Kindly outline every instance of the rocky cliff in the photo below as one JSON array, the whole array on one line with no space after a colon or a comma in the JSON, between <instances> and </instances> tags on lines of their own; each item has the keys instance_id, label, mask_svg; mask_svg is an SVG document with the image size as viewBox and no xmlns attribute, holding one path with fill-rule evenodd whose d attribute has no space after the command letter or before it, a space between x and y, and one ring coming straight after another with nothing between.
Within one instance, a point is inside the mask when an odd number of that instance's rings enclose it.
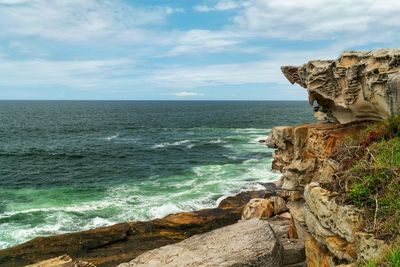
<instances>
[{"instance_id":1,"label":"rocky cliff","mask_svg":"<svg viewBox=\"0 0 400 267\"><path fill-rule=\"evenodd\" d=\"M282 177L279 182L282 187L283 195L287 196L288 206L293 219L298 236L306 243L306 249L308 266L336 266L344 263L348 264L371 259L383 254L388 249L384 241L376 239L372 234L363 231L364 213L354 206L341 204L336 200L339 194L328 190L323 186L335 182L336 174L342 167L341 159L344 152L346 138L352 137L357 139L361 132L369 123L357 123L355 124L310 124L298 126L277 127L272 130L268 140L268 145L277 149L274 155L273 168L282 172Z\"/></svg>"},{"instance_id":2,"label":"rocky cliff","mask_svg":"<svg viewBox=\"0 0 400 267\"><path fill-rule=\"evenodd\" d=\"M400 105L400 49L379 49L372 51L350 51L342 53L338 59L334 60L313 60L301 66L286 66L282 67L282 71L285 76L292 84L296 83L308 90L310 103L317 102L316 111L316 115L319 120L331 122L347 123L356 121L375 120L380 120L399 113Z\"/></svg>"},{"instance_id":3,"label":"rocky cliff","mask_svg":"<svg viewBox=\"0 0 400 267\"><path fill-rule=\"evenodd\" d=\"M92 230L49 237L41 237L17 246L0 251L0 266L19 266L46 260L34 266L117 266L164 266L303 266L316 267L349 266L384 255L391 245L386 240L380 239L367 227L368 215L361 209L343 200L342 193L348 190L348 179L341 180L341 173L357 160L358 154L349 154L349 144L359 151L368 150L366 162L377 161L369 150L368 144L382 138L380 131L371 131L365 136L372 123L398 114L400 105L400 49L382 49L369 52L345 52L336 60L312 61L300 67L282 67L283 72L290 82L299 84L308 90L311 103L317 102L318 106L314 107L319 123L294 126L282 126L273 128L266 142L268 146L275 149L272 168L282 173L282 178L273 185L267 183L265 191L243 193L223 200L218 208L177 214L146 222L130 222ZM382 180L377 179L368 186L373 186L378 182L387 182L390 177L395 176L393 198L400 206L399 185L400 140L397 147L389 147L389 151L395 165ZM400 138L400 116L394 127L388 126ZM376 192L375 197L375 209L374 227L377 220L378 196ZM399 235L400 226L391 232ZM368 200L363 193L361 201ZM364 207L371 203L365 201ZM382 161L386 161L384 154Z\"/></svg>"},{"instance_id":4,"label":"rocky cliff","mask_svg":"<svg viewBox=\"0 0 400 267\"><path fill-rule=\"evenodd\" d=\"M363 145L366 129L371 128L372 122L399 115L400 109L400 49L380 49L368 52L362 51L345 52L336 60L313 60L299 67L289 66L282 67L282 71L291 83L296 83L308 90L310 104L318 104L313 108L320 123L295 126L282 126L273 128L267 140L267 146L276 149L274 153L273 169L281 172L282 176L279 182L282 192L288 201L287 205L293 220L297 234L306 243L307 266L341 266L378 258L387 252L390 244L377 238L366 227L367 214L361 209L342 201L343 197L335 189L341 192L348 191L347 181L340 184L339 174L357 159L349 157L349 142L359 150L368 150ZM373 132L366 138L371 142L380 138L379 133ZM370 152L368 160L375 160ZM377 212L375 211L375 224Z\"/></svg>"}]
</instances>

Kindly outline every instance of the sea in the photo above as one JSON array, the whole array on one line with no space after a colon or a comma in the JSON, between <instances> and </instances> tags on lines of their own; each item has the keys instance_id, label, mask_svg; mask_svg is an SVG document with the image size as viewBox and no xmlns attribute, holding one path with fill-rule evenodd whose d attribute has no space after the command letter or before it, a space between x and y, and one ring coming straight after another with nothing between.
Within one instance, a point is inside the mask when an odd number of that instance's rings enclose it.
<instances>
[{"instance_id":1,"label":"sea","mask_svg":"<svg viewBox=\"0 0 400 267\"><path fill-rule=\"evenodd\" d=\"M258 141L266 139L273 126L313 122L312 109L306 101L101 101L0 101L0 249L9 247L39 236L46 236L110 225L119 222L159 218L174 213L216 207L223 198L245 190L262 189L260 182L274 181L280 174L270 170L273 150Z\"/></svg>"}]
</instances>

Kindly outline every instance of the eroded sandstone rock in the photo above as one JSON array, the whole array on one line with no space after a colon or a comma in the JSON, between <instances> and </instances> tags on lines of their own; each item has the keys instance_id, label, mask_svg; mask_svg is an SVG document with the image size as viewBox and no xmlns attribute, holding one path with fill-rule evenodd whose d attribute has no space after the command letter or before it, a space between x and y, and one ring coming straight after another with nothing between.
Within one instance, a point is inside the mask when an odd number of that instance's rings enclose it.
<instances>
[{"instance_id":1,"label":"eroded sandstone rock","mask_svg":"<svg viewBox=\"0 0 400 267\"><path fill-rule=\"evenodd\" d=\"M297 126L275 127L272 129L268 137L268 147L277 149L273 155L274 158L272 168L282 172L282 186L283 192L277 191L278 195L283 196L287 193L287 198L294 200L301 197L305 186L311 182L318 181L329 182L334 171L339 167L335 161L335 157L342 152L342 146L345 140L350 137L355 136L365 127L365 123L355 123L350 125L334 124L308 124Z\"/></svg>"},{"instance_id":2,"label":"eroded sandstone rock","mask_svg":"<svg viewBox=\"0 0 400 267\"><path fill-rule=\"evenodd\" d=\"M314 238L311 238L306 241L305 246L306 255L307 267L330 267L329 258L333 255L328 250L320 245Z\"/></svg>"},{"instance_id":3,"label":"eroded sandstone rock","mask_svg":"<svg viewBox=\"0 0 400 267\"><path fill-rule=\"evenodd\" d=\"M346 123L357 121L374 120L380 120L399 113L400 111L400 49L379 49L371 51L351 51L343 52L337 60L313 60L301 66L285 66L281 68L284 75L292 84L296 83L308 90L310 103L317 102L316 112L316 116L320 121Z\"/></svg>"},{"instance_id":4,"label":"eroded sandstone rock","mask_svg":"<svg viewBox=\"0 0 400 267\"><path fill-rule=\"evenodd\" d=\"M93 264L85 261L73 261L73 259L67 255L62 255L64 256L61 256L42 261L31 265L27 265L26 267L95 267L97 266Z\"/></svg>"},{"instance_id":5,"label":"eroded sandstone rock","mask_svg":"<svg viewBox=\"0 0 400 267\"><path fill-rule=\"evenodd\" d=\"M336 195L329 191L320 187L316 183L312 183L305 188L304 197L306 201L306 210L315 216L320 224L325 228L330 230L335 234L346 240L350 243L356 241L355 233L360 229L363 222L362 212L354 206L348 205L338 205L334 199Z\"/></svg>"},{"instance_id":6,"label":"eroded sandstone rock","mask_svg":"<svg viewBox=\"0 0 400 267\"><path fill-rule=\"evenodd\" d=\"M146 252L128 263L121 264L119 267L162 266L178 267L185 266L189 267L192 266L253 266L274 267L282 265L282 258L283 248L267 221L256 219L251 219L218 229L212 231L201 235L196 235L176 244L166 246Z\"/></svg>"},{"instance_id":7,"label":"eroded sandstone rock","mask_svg":"<svg viewBox=\"0 0 400 267\"><path fill-rule=\"evenodd\" d=\"M274 209L274 214L278 215L287 211L288 211L288 209L286 205L286 201L281 197L277 196L273 196L269 198L273 205Z\"/></svg>"},{"instance_id":8,"label":"eroded sandstone rock","mask_svg":"<svg viewBox=\"0 0 400 267\"><path fill-rule=\"evenodd\" d=\"M349 263L359 261L370 260L382 256L388 250L388 246L384 241L376 239L372 234L365 233L360 230L363 223L363 219L362 212L353 206L349 205L338 205L335 200L336 194L320 187L316 183L312 183L305 188L304 196L306 203L304 211L304 216L306 224L310 232L317 241L324 246L334 255L336 259L345 260Z\"/></svg>"},{"instance_id":9,"label":"eroded sandstone rock","mask_svg":"<svg viewBox=\"0 0 400 267\"><path fill-rule=\"evenodd\" d=\"M275 210L272 201L268 199L256 198L250 200L248 204L244 207L242 214L242 220L246 220L254 218L268 218L275 214L274 213Z\"/></svg>"}]
</instances>

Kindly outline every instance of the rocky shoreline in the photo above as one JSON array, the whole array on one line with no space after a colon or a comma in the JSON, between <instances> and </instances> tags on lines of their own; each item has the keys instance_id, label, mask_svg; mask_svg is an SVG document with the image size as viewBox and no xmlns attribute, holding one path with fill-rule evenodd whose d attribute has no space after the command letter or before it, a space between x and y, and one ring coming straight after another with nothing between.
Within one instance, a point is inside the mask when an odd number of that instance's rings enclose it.
<instances>
[{"instance_id":1,"label":"rocky shoreline","mask_svg":"<svg viewBox=\"0 0 400 267\"><path fill-rule=\"evenodd\" d=\"M234 196L228 197L222 201L217 208L174 214L169 215L163 218L146 221L128 222L90 230L45 237L39 237L19 245L6 249L0 250L0 266L23 266L63 255L67 255L77 262L80 261L89 262L98 266L115 266L120 263L128 261L146 251L181 241L191 236L207 232L225 226L236 223L241 218L241 211L244 205L254 198L265 198L275 194L275 185L267 184L266 190L242 192Z\"/></svg>"},{"instance_id":2,"label":"rocky shoreline","mask_svg":"<svg viewBox=\"0 0 400 267\"><path fill-rule=\"evenodd\" d=\"M119 266L123 267L144 266L271 266L312 267L351 266L383 256L391 247L387 240L380 240L364 228L365 218L363 211L355 206L338 201L339 195L329 185L338 182L337 174L348 163L346 142L350 139L359 147L364 141L362 135L373 124L371 120L378 121L400 113L400 85L399 81L400 49L381 49L370 52L344 52L338 60L312 61L300 67L287 66L281 69L290 82L299 84L308 89L311 103L317 102L315 109L319 123L294 126L282 126L273 128L266 143L269 147L275 149L272 168L282 173L281 179L272 184L265 184L266 190L245 192L223 200L217 208L175 214L146 222L131 222L80 232L48 237L36 238L23 244L0 251L0 266L19 266L48 260L32 266Z\"/></svg>"}]
</instances>

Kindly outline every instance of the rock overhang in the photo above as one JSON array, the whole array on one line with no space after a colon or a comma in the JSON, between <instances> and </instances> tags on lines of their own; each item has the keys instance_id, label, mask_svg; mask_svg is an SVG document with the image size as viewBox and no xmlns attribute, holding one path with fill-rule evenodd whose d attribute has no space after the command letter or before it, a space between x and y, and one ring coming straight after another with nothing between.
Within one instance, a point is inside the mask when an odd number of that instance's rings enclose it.
<instances>
[{"instance_id":1,"label":"rock overhang","mask_svg":"<svg viewBox=\"0 0 400 267\"><path fill-rule=\"evenodd\" d=\"M307 89L309 96L309 102L318 104L315 115L319 121L328 122L350 123L355 121L376 120L381 120L400 113L400 49L389 48L387 49L379 49L371 51L344 51L337 60L312 60L300 66L283 66L281 69L285 77L293 84L297 84Z\"/></svg>"}]
</instances>

